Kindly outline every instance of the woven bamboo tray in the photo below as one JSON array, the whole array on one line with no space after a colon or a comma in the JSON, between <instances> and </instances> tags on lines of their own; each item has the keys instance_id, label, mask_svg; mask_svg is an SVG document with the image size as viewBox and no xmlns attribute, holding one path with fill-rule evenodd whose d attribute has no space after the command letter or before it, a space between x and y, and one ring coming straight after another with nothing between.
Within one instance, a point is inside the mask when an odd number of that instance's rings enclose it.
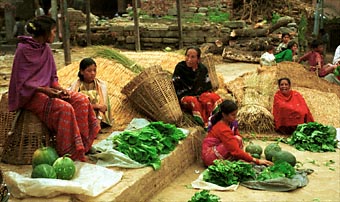
<instances>
[{"instance_id":1,"label":"woven bamboo tray","mask_svg":"<svg viewBox=\"0 0 340 202\"><path fill-rule=\"evenodd\" d=\"M9 112L8 109L8 95L9 94L5 93L3 94L2 94L0 102L0 147L3 147L7 138L9 132L11 128L11 126L15 116L15 112Z\"/></svg>"},{"instance_id":2,"label":"woven bamboo tray","mask_svg":"<svg viewBox=\"0 0 340 202\"><path fill-rule=\"evenodd\" d=\"M2 162L10 164L21 165L26 165L31 164L34 151L39 148L43 146L49 146L53 144L53 140L50 136L47 128L38 118L38 117L31 112L26 110L19 110L16 115L14 126L9 134L9 135L4 146L4 149L2 153Z\"/></svg>"}]
</instances>

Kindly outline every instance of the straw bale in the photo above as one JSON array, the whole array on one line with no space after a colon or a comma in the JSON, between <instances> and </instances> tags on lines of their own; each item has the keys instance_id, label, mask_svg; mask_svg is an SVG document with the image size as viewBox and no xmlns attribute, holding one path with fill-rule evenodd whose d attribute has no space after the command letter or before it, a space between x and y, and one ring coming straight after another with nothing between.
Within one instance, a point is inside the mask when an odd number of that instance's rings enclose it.
<instances>
[{"instance_id":1,"label":"straw bale","mask_svg":"<svg viewBox=\"0 0 340 202\"><path fill-rule=\"evenodd\" d=\"M325 125L331 125L339 129L340 125L340 100L336 94L335 93L331 93L323 92L318 90L305 88L303 87L296 87L294 89L301 93L305 100L316 122L318 122Z\"/></svg>"},{"instance_id":2,"label":"straw bale","mask_svg":"<svg viewBox=\"0 0 340 202\"><path fill-rule=\"evenodd\" d=\"M129 51L125 51L121 53L125 55L129 58L135 61L140 65L145 68L147 68L151 66L160 65L161 65L162 69L168 71L172 73L174 70L177 63L184 60L184 55L175 52L171 52L157 51L159 52L151 51L135 52Z\"/></svg>"},{"instance_id":3,"label":"straw bale","mask_svg":"<svg viewBox=\"0 0 340 202\"><path fill-rule=\"evenodd\" d=\"M94 58L97 65L97 78L98 78L107 82L108 92L109 97L111 105L111 111L113 115L114 121L114 126L119 128L127 125L133 118L138 117L145 117L137 112L130 104L127 100L126 96L121 93L122 88L131 80L137 75L126 68L122 65L111 60L100 58ZM58 71L58 75L60 82L61 86L69 87L74 81L78 79L77 74L78 74L79 66L80 61L77 61L63 68Z\"/></svg>"},{"instance_id":4,"label":"straw bale","mask_svg":"<svg viewBox=\"0 0 340 202\"><path fill-rule=\"evenodd\" d=\"M331 92L336 94L340 99L340 86L329 82L317 76L316 73L306 70L303 65L297 63L291 62L282 62L277 64L277 68L276 77L278 79L283 77L287 77L291 80L293 89L295 87L304 87L306 88L318 90L324 92Z\"/></svg>"}]
</instances>

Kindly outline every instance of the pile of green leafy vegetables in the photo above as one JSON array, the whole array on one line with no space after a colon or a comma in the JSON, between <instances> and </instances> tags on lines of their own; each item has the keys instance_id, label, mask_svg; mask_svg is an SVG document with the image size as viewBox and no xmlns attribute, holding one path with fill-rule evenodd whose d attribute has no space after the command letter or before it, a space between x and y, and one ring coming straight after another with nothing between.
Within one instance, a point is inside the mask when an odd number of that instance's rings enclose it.
<instances>
[{"instance_id":1,"label":"pile of green leafy vegetables","mask_svg":"<svg viewBox=\"0 0 340 202\"><path fill-rule=\"evenodd\" d=\"M296 173L295 168L291 166L288 162L284 161L281 161L276 163L272 166L267 167L257 176L256 180L261 181L267 180L269 179L273 179L277 178L282 177L292 178Z\"/></svg>"},{"instance_id":2,"label":"pile of green leafy vegetables","mask_svg":"<svg viewBox=\"0 0 340 202\"><path fill-rule=\"evenodd\" d=\"M310 122L298 125L291 138L287 138L287 144L294 145L296 149L303 151L305 150L315 152L323 152L332 151L334 152L337 144L336 137L336 129L332 126L326 126L316 122Z\"/></svg>"},{"instance_id":3,"label":"pile of green leafy vegetables","mask_svg":"<svg viewBox=\"0 0 340 202\"><path fill-rule=\"evenodd\" d=\"M132 159L142 164L150 165L157 171L161 165L160 154L167 154L174 150L179 141L187 136L173 124L166 124L160 121L161 122L152 122L148 125L138 130L129 131L125 131L113 137L114 150L115 149L119 151L128 156Z\"/></svg>"},{"instance_id":4,"label":"pile of green leafy vegetables","mask_svg":"<svg viewBox=\"0 0 340 202\"><path fill-rule=\"evenodd\" d=\"M208 167L203 173L203 180L220 186L226 187L234 184L238 184L238 182L246 181L248 180L255 179L255 172L251 164L247 163L243 161L237 161L219 160L215 160L213 164Z\"/></svg>"},{"instance_id":5,"label":"pile of green leafy vegetables","mask_svg":"<svg viewBox=\"0 0 340 202\"><path fill-rule=\"evenodd\" d=\"M216 195L212 194L211 195L209 190L203 190L200 192L196 192L192 198L187 202L219 202L221 198Z\"/></svg>"}]
</instances>

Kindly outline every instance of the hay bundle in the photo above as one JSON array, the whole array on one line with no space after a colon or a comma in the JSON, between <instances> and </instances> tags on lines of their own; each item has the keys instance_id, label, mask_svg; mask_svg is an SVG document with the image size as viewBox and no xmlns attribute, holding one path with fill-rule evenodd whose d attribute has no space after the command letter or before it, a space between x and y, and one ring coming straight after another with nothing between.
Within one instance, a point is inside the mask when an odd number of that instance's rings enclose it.
<instances>
[{"instance_id":1,"label":"hay bundle","mask_svg":"<svg viewBox=\"0 0 340 202\"><path fill-rule=\"evenodd\" d=\"M301 93L305 100L313 116L315 121L320 123L324 125L331 125L339 129L340 125L340 100L336 94L334 93L330 93L322 92L318 90L305 88L301 87L296 87L295 90Z\"/></svg>"},{"instance_id":2,"label":"hay bundle","mask_svg":"<svg viewBox=\"0 0 340 202\"><path fill-rule=\"evenodd\" d=\"M265 133L272 132L274 131L274 127L273 116L270 111L269 111L265 108L264 107L259 105L252 104L250 105L246 105L242 106L238 112L238 116L239 126L240 130L244 132L259 133Z\"/></svg>"},{"instance_id":3,"label":"hay bundle","mask_svg":"<svg viewBox=\"0 0 340 202\"><path fill-rule=\"evenodd\" d=\"M108 92L109 97L111 105L111 111L113 115L114 121L114 127L120 129L118 128L123 128L135 117L144 117L135 110L131 106L127 100L126 96L121 93L122 88L136 75L128 69L122 65L114 61L106 59L100 58L94 58L97 65L97 78L98 78L107 82ZM79 65L80 61L77 61L59 70L58 73L59 80L61 85L65 87L69 87L74 81L78 79L77 74L79 69Z\"/></svg>"}]
</instances>

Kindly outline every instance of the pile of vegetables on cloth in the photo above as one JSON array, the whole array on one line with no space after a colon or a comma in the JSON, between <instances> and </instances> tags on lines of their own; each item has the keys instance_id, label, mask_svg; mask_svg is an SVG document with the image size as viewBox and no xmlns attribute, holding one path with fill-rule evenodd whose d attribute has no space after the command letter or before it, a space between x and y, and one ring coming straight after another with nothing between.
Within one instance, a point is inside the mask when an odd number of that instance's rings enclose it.
<instances>
[{"instance_id":1,"label":"pile of vegetables on cloth","mask_svg":"<svg viewBox=\"0 0 340 202\"><path fill-rule=\"evenodd\" d=\"M188 202L220 202L221 200L221 198L219 196L212 194L211 195L209 190L203 190L199 192L196 192Z\"/></svg>"},{"instance_id":2,"label":"pile of vegetables on cloth","mask_svg":"<svg viewBox=\"0 0 340 202\"><path fill-rule=\"evenodd\" d=\"M150 165L157 171L161 165L160 154L168 154L174 150L179 141L186 137L184 133L173 124L166 124L162 122L151 122L150 124L140 129L131 131L125 131L113 137L114 149L119 151L128 156L132 159L142 164Z\"/></svg>"},{"instance_id":3,"label":"pile of vegetables on cloth","mask_svg":"<svg viewBox=\"0 0 340 202\"><path fill-rule=\"evenodd\" d=\"M295 146L296 149L303 151L305 150L313 152L326 152L330 151L335 152L335 148L337 147L336 135L337 131L333 126L325 126L319 123L315 122L311 122L307 123L298 125L296 129L291 137L287 139L287 143L291 145Z\"/></svg>"},{"instance_id":4,"label":"pile of vegetables on cloth","mask_svg":"<svg viewBox=\"0 0 340 202\"><path fill-rule=\"evenodd\" d=\"M32 178L47 178L54 179L71 180L75 174L76 170L76 168L73 160L66 155L62 157L59 157L55 149L51 147L42 147L38 149L33 153L32 162L33 169L31 175Z\"/></svg>"}]
</instances>

